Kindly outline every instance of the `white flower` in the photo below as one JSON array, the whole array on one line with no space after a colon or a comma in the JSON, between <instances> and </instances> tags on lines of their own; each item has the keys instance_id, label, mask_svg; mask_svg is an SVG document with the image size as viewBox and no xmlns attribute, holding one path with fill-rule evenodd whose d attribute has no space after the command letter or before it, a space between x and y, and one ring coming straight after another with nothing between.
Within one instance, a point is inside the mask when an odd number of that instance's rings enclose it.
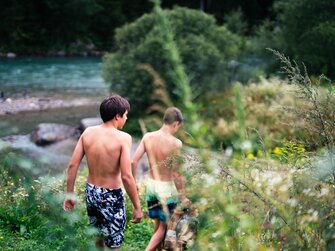
<instances>
[{"instance_id":1,"label":"white flower","mask_svg":"<svg viewBox=\"0 0 335 251\"><path fill-rule=\"evenodd\" d=\"M310 209L307 211L309 214L313 214L314 210L315 209Z\"/></svg>"},{"instance_id":2,"label":"white flower","mask_svg":"<svg viewBox=\"0 0 335 251\"><path fill-rule=\"evenodd\" d=\"M205 205L209 204L208 203L207 199L203 198L200 199L200 204Z\"/></svg>"},{"instance_id":3,"label":"white flower","mask_svg":"<svg viewBox=\"0 0 335 251\"><path fill-rule=\"evenodd\" d=\"M320 192L320 196L324 196L328 194L329 192L330 191L326 188L322 188Z\"/></svg>"},{"instance_id":4,"label":"white flower","mask_svg":"<svg viewBox=\"0 0 335 251\"><path fill-rule=\"evenodd\" d=\"M296 172L296 169L291 169L290 172L290 174L292 174Z\"/></svg>"},{"instance_id":5,"label":"white flower","mask_svg":"<svg viewBox=\"0 0 335 251\"><path fill-rule=\"evenodd\" d=\"M231 147L227 147L225 150L225 154L227 157L231 157L233 153L233 148Z\"/></svg>"},{"instance_id":6,"label":"white flower","mask_svg":"<svg viewBox=\"0 0 335 251\"><path fill-rule=\"evenodd\" d=\"M292 207L296 207L298 203L298 201L294 198L292 198L288 200L289 205Z\"/></svg>"},{"instance_id":7,"label":"white flower","mask_svg":"<svg viewBox=\"0 0 335 251\"><path fill-rule=\"evenodd\" d=\"M262 174L263 178L266 180L272 178L273 174L271 171L267 171L263 173Z\"/></svg>"},{"instance_id":8,"label":"white flower","mask_svg":"<svg viewBox=\"0 0 335 251\"><path fill-rule=\"evenodd\" d=\"M242 150L246 150L251 148L252 146L252 145L251 141L247 140L247 141L242 142L241 147Z\"/></svg>"},{"instance_id":9,"label":"white flower","mask_svg":"<svg viewBox=\"0 0 335 251\"><path fill-rule=\"evenodd\" d=\"M222 232L218 231L212 234L213 239L214 238L215 238L221 234L221 233Z\"/></svg>"},{"instance_id":10,"label":"white flower","mask_svg":"<svg viewBox=\"0 0 335 251\"><path fill-rule=\"evenodd\" d=\"M309 187L308 189L304 189L302 192L307 195L311 190Z\"/></svg>"},{"instance_id":11,"label":"white flower","mask_svg":"<svg viewBox=\"0 0 335 251\"><path fill-rule=\"evenodd\" d=\"M281 182L282 180L283 179L279 176L277 176L273 178L270 180L270 185L275 185Z\"/></svg>"},{"instance_id":12,"label":"white flower","mask_svg":"<svg viewBox=\"0 0 335 251\"><path fill-rule=\"evenodd\" d=\"M207 185L211 185L214 184L215 180L215 179L212 175L206 174L204 174L203 177Z\"/></svg>"}]
</instances>

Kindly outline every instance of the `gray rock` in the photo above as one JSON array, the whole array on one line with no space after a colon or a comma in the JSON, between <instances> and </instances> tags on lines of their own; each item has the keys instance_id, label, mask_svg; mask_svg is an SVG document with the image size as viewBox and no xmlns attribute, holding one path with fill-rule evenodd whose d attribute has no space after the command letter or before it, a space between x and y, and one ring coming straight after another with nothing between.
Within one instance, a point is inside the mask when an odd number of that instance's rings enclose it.
<instances>
[{"instance_id":1,"label":"gray rock","mask_svg":"<svg viewBox=\"0 0 335 251\"><path fill-rule=\"evenodd\" d=\"M12 52L8 52L10 53L7 53L6 57L7 55L7 58L16 58L16 54Z\"/></svg>"},{"instance_id":2,"label":"gray rock","mask_svg":"<svg viewBox=\"0 0 335 251\"><path fill-rule=\"evenodd\" d=\"M38 145L42 146L50 144L64 140L73 137L77 137L78 135L78 130L75 128L65 125L61 124L49 123L40 123L34 130L31 134L31 141Z\"/></svg>"},{"instance_id":3,"label":"gray rock","mask_svg":"<svg viewBox=\"0 0 335 251\"><path fill-rule=\"evenodd\" d=\"M87 128L91 126L94 126L102 124L103 122L101 118L95 117L97 118L85 118L81 120L80 125L79 127L82 132Z\"/></svg>"},{"instance_id":4,"label":"gray rock","mask_svg":"<svg viewBox=\"0 0 335 251\"><path fill-rule=\"evenodd\" d=\"M65 51L58 51L54 54L57 56L62 57L66 55Z\"/></svg>"}]
</instances>

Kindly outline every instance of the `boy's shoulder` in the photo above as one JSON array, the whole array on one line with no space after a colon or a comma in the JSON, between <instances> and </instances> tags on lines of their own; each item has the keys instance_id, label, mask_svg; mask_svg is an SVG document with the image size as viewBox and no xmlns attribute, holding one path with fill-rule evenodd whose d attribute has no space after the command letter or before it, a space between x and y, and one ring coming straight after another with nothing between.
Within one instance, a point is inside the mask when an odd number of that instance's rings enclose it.
<instances>
[{"instance_id":1,"label":"boy's shoulder","mask_svg":"<svg viewBox=\"0 0 335 251\"><path fill-rule=\"evenodd\" d=\"M151 132L146 132L143 137L143 140L148 140L149 138L149 140L156 136L157 134L158 136L158 131L153 131Z\"/></svg>"},{"instance_id":2,"label":"boy's shoulder","mask_svg":"<svg viewBox=\"0 0 335 251\"><path fill-rule=\"evenodd\" d=\"M119 139L128 141L132 141L132 138L130 134L126 132L119 130L115 133L118 135Z\"/></svg>"},{"instance_id":3,"label":"boy's shoulder","mask_svg":"<svg viewBox=\"0 0 335 251\"><path fill-rule=\"evenodd\" d=\"M176 146L179 148L181 148L183 145L182 141L179 139L175 137Z\"/></svg>"},{"instance_id":4,"label":"boy's shoulder","mask_svg":"<svg viewBox=\"0 0 335 251\"><path fill-rule=\"evenodd\" d=\"M88 127L84 130L82 134L83 136L88 135L94 133L97 129L98 131L98 126L92 126Z\"/></svg>"}]
</instances>

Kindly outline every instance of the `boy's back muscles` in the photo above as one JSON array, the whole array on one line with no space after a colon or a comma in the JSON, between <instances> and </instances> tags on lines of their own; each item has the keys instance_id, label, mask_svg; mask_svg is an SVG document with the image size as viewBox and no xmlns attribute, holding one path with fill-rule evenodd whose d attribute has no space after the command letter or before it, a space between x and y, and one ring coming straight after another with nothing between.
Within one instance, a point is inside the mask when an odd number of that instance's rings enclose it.
<instances>
[{"instance_id":1,"label":"boy's back muscles","mask_svg":"<svg viewBox=\"0 0 335 251\"><path fill-rule=\"evenodd\" d=\"M107 130L102 126L98 126L89 128L84 132L83 137L83 143L86 155L89 171L88 182L93 184L99 186L112 189L120 188L121 186L120 165L119 167L121 152L124 146L125 148L128 140L129 142L130 135L118 130Z\"/></svg>"}]
</instances>

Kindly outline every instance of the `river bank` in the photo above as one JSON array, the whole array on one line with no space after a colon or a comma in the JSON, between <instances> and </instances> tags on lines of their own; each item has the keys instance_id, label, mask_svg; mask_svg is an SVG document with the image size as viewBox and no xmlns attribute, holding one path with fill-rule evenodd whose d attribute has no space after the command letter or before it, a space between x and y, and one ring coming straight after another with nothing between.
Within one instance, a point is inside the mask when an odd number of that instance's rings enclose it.
<instances>
[{"instance_id":1,"label":"river bank","mask_svg":"<svg viewBox=\"0 0 335 251\"><path fill-rule=\"evenodd\" d=\"M13 98L0 101L0 142L2 141L15 151L19 151L21 155L31 161L32 165L37 168L39 174L55 176L63 173L70 159L73 150L77 142L78 138L75 136L50 144L43 146L35 144L32 140L32 133L40 123L54 123L60 125L66 125L75 129L79 128L82 120L86 118L99 118L99 110L100 100L89 98L68 98L63 99L50 97L49 98L37 97L17 98ZM147 170L147 161L144 157L140 164L140 177L144 177L143 173ZM133 138L133 142L131 152L133 155L141 139ZM82 166L86 165L84 160Z\"/></svg>"},{"instance_id":2,"label":"river bank","mask_svg":"<svg viewBox=\"0 0 335 251\"><path fill-rule=\"evenodd\" d=\"M42 97L34 96L36 97L8 98L5 99L3 98L0 99L0 117L7 115L16 114L24 112L40 111L44 111L57 108L62 108L84 106L94 106L99 104L99 101L94 99L85 97L86 98L71 98L63 99L51 97Z\"/></svg>"}]
</instances>

